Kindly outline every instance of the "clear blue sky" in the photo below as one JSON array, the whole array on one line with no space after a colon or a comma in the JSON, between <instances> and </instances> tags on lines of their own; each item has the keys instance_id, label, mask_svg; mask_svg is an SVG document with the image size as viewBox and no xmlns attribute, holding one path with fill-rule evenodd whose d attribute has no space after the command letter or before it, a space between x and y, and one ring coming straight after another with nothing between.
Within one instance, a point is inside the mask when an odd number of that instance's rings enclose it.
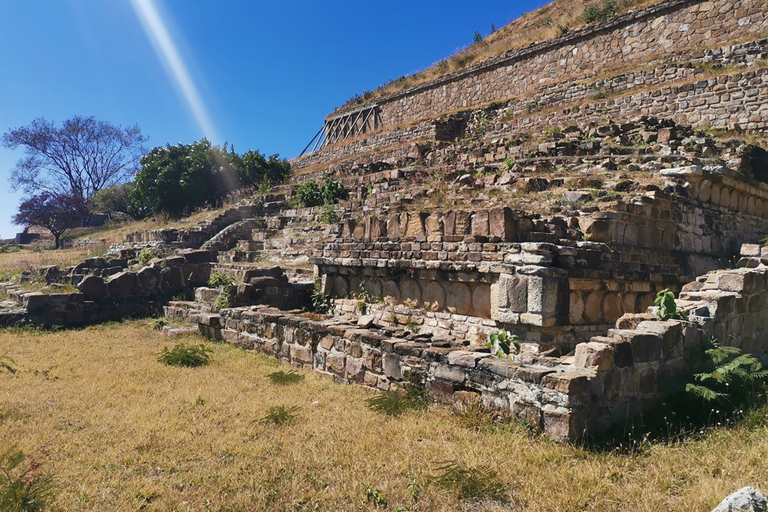
<instances>
[{"instance_id":1,"label":"clear blue sky","mask_svg":"<svg viewBox=\"0 0 768 512\"><path fill-rule=\"evenodd\" d=\"M296 157L322 125L324 116L353 96L395 78L423 69L471 43L476 30L487 36L492 22L497 28L547 2L543 0L469 2L465 0L368 2L285 0L275 2L172 0L1 0L0 9L0 133L28 124L38 116L60 123L76 115L89 116L121 126L139 125L150 147L197 141L206 135L216 144L230 142L239 153L252 149L289 158ZM24 152L0 148L0 238L11 238L20 228L10 223L22 196L12 192L7 180L11 169ZM162 40L163 27L169 37Z\"/></svg>"}]
</instances>

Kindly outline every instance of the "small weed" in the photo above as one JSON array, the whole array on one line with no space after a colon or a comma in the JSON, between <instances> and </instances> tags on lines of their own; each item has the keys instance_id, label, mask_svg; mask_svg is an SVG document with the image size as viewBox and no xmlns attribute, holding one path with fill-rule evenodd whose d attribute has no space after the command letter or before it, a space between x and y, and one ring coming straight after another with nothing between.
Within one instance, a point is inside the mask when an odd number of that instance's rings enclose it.
<instances>
[{"instance_id":1,"label":"small weed","mask_svg":"<svg viewBox=\"0 0 768 512\"><path fill-rule=\"evenodd\" d=\"M41 463L30 457L28 461L28 468L21 469L21 465L27 457L14 445L0 455L0 510L8 512L31 512L42 510L53 496L53 485L51 476L41 476L38 472Z\"/></svg>"},{"instance_id":2,"label":"small weed","mask_svg":"<svg viewBox=\"0 0 768 512\"><path fill-rule=\"evenodd\" d=\"M214 352L203 344L195 345L187 345L180 342L171 351L166 347L157 355L157 361L164 364L172 366L198 367L206 365L210 363L211 355Z\"/></svg>"},{"instance_id":3,"label":"small weed","mask_svg":"<svg viewBox=\"0 0 768 512\"><path fill-rule=\"evenodd\" d=\"M8 356L0 357L0 374L4 371L13 374L17 373L17 369L14 365L15 365L15 361Z\"/></svg>"},{"instance_id":4,"label":"small weed","mask_svg":"<svg viewBox=\"0 0 768 512\"><path fill-rule=\"evenodd\" d=\"M162 330L169 323L168 319L164 317L162 317L152 320L152 321L150 325L153 330Z\"/></svg>"},{"instance_id":5,"label":"small weed","mask_svg":"<svg viewBox=\"0 0 768 512\"><path fill-rule=\"evenodd\" d=\"M321 212L319 216L320 222L324 224L335 224L340 221L340 217L338 213L334 210L333 206L329 204L326 204L321 207Z\"/></svg>"},{"instance_id":6,"label":"small weed","mask_svg":"<svg viewBox=\"0 0 768 512\"><path fill-rule=\"evenodd\" d=\"M454 490L461 500L485 500L489 499L500 501L505 498L505 486L495 471L485 466L469 466L453 461L446 461L438 465L435 469L437 473L428 477L428 483L441 487Z\"/></svg>"},{"instance_id":7,"label":"small weed","mask_svg":"<svg viewBox=\"0 0 768 512\"><path fill-rule=\"evenodd\" d=\"M216 299L215 304L215 308L220 311L220 310L230 308L233 302L233 296L231 291L229 288L225 288L219 295Z\"/></svg>"},{"instance_id":8,"label":"small weed","mask_svg":"<svg viewBox=\"0 0 768 512\"><path fill-rule=\"evenodd\" d=\"M373 486L367 484L363 484L364 489L366 494L366 498L367 502L372 503L376 506L386 507L387 503L381 491Z\"/></svg>"},{"instance_id":9,"label":"small weed","mask_svg":"<svg viewBox=\"0 0 768 512\"><path fill-rule=\"evenodd\" d=\"M259 419L258 422L264 425L273 425L278 426L288 424L295 420L297 415L295 414L298 409L298 406L286 407L281 405L279 406L274 406L269 408L269 413L265 416Z\"/></svg>"},{"instance_id":10,"label":"small weed","mask_svg":"<svg viewBox=\"0 0 768 512\"><path fill-rule=\"evenodd\" d=\"M273 384L280 385L287 385L296 383L301 382L305 380L305 376L295 371L292 370L287 372L279 371L268 374L267 376Z\"/></svg>"}]
</instances>

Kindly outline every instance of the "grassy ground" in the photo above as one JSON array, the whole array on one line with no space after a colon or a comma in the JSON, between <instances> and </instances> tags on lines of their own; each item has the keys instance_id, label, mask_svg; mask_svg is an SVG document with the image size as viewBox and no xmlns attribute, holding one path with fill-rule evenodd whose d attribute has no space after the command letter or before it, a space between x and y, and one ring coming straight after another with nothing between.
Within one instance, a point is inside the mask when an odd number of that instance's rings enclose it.
<instances>
[{"instance_id":1,"label":"grassy ground","mask_svg":"<svg viewBox=\"0 0 768 512\"><path fill-rule=\"evenodd\" d=\"M339 385L310 372L304 381L287 386L274 385L266 375L282 368L262 356L228 345L206 344L215 351L212 365L198 368L169 367L156 362L156 353L176 342L138 322L42 334L19 331L0 331L0 357L11 357L18 372L0 374L0 453L14 444L41 462L41 471L53 477L57 491L50 510L395 510L402 504L412 511L461 510L581 511L585 510L708 511L727 494L749 483L768 490L768 428L765 421L754 427L715 431L684 443L648 445L633 455L591 451L583 447L554 444L511 423L500 426L469 427L457 416L440 406L390 419L364 406L371 393L359 387ZM460 500L458 486L443 487L427 481L446 460L468 470L464 482L483 477L465 492L480 497ZM295 421L280 426L260 422L273 406L297 407ZM412 480L416 485L417 502L408 491ZM193 337L187 343L203 342Z\"/></svg>"}]
</instances>

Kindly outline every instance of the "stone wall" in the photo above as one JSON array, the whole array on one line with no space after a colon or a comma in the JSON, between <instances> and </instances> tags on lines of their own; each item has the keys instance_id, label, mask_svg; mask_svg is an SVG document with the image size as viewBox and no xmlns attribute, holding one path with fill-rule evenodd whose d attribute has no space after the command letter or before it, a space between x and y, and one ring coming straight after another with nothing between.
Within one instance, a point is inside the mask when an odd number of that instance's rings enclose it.
<instances>
[{"instance_id":1,"label":"stone wall","mask_svg":"<svg viewBox=\"0 0 768 512\"><path fill-rule=\"evenodd\" d=\"M492 58L465 69L375 100L380 109L379 120L384 127L437 116L444 113L475 107L517 96L528 96L545 86L576 76L589 76L615 68L637 67L649 61L677 53L686 53L695 48L713 47L746 37L753 37L768 27L765 2L761 0L672 0L634 11L599 24L590 25L557 38L508 52L504 55ZM343 109L327 116L330 120L345 113Z\"/></svg>"},{"instance_id":2,"label":"stone wall","mask_svg":"<svg viewBox=\"0 0 768 512\"><path fill-rule=\"evenodd\" d=\"M618 327L577 345L572 354L564 357L552 351L544 353L539 343L523 343L520 352L511 359L493 358L485 348L466 347L466 341L453 337L447 330L439 335L395 329L374 320L373 315L360 318L356 323L348 315L321 320L262 307L225 310L218 314L196 314L200 333L260 351L287 363L317 371L338 381L356 383L382 390L394 389L408 376L418 375L434 396L451 400L457 392L477 394L486 405L506 410L534 424L554 439L576 439L588 432L600 432L653 406L666 395L662 382L684 370L694 351L703 350L702 342L714 334L723 346L734 346L768 359L768 264L768 249L745 245L739 269L714 271L686 286L677 307L689 320L660 321L652 315L629 315L621 319ZM436 324L461 321L460 317L430 313ZM465 327L481 333L484 326L465 317ZM356 301L342 301L347 313L352 314ZM410 309L393 309L395 315L410 315Z\"/></svg>"}]
</instances>

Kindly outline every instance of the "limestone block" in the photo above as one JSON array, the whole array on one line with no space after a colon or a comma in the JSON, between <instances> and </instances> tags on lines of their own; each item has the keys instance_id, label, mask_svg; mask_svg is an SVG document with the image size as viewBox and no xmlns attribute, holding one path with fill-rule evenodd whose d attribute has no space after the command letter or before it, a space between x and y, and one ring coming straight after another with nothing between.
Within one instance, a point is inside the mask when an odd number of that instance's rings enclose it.
<instances>
[{"instance_id":1,"label":"limestone block","mask_svg":"<svg viewBox=\"0 0 768 512\"><path fill-rule=\"evenodd\" d=\"M366 372L363 358L347 357L346 364L346 378L351 381L358 382L363 382L364 378Z\"/></svg>"},{"instance_id":2,"label":"limestone block","mask_svg":"<svg viewBox=\"0 0 768 512\"><path fill-rule=\"evenodd\" d=\"M385 376L390 379L395 380L399 380L401 377L400 359L397 355L389 353L384 353L383 358L383 371Z\"/></svg>"},{"instance_id":3,"label":"limestone block","mask_svg":"<svg viewBox=\"0 0 768 512\"><path fill-rule=\"evenodd\" d=\"M491 294L490 285L481 283L476 285L472 293L472 302L474 310L474 315L483 318L491 318Z\"/></svg>"},{"instance_id":4,"label":"limestone block","mask_svg":"<svg viewBox=\"0 0 768 512\"><path fill-rule=\"evenodd\" d=\"M462 210L455 212L455 224L454 235L461 235L470 234L471 230L471 214L467 211Z\"/></svg>"},{"instance_id":5,"label":"limestone block","mask_svg":"<svg viewBox=\"0 0 768 512\"><path fill-rule=\"evenodd\" d=\"M295 363L312 364L314 360L312 351L311 347L307 347L296 345L292 345L290 348L290 353L291 361Z\"/></svg>"},{"instance_id":6,"label":"limestone block","mask_svg":"<svg viewBox=\"0 0 768 512\"><path fill-rule=\"evenodd\" d=\"M446 302L446 307L451 311L462 315L470 312L472 308L472 297L471 290L468 284L459 282L449 282L445 284Z\"/></svg>"},{"instance_id":7,"label":"limestone block","mask_svg":"<svg viewBox=\"0 0 768 512\"><path fill-rule=\"evenodd\" d=\"M357 222L354 227L351 237L355 240L362 240L366 238L366 222Z\"/></svg>"},{"instance_id":8,"label":"limestone block","mask_svg":"<svg viewBox=\"0 0 768 512\"><path fill-rule=\"evenodd\" d=\"M417 280L408 278L401 280L399 288L400 292L400 303L404 304L406 300L410 300L413 306L417 306L421 303L422 297L421 288Z\"/></svg>"},{"instance_id":9,"label":"limestone block","mask_svg":"<svg viewBox=\"0 0 768 512\"><path fill-rule=\"evenodd\" d=\"M441 284L436 281L429 281L423 288L423 292L422 299L425 305L429 303L433 310L444 309L446 304L445 292Z\"/></svg>"},{"instance_id":10,"label":"limestone block","mask_svg":"<svg viewBox=\"0 0 768 512\"><path fill-rule=\"evenodd\" d=\"M727 272L717 275L717 288L724 291L750 294L754 292L756 287L756 281L755 276L751 273L746 273Z\"/></svg>"},{"instance_id":11,"label":"limestone block","mask_svg":"<svg viewBox=\"0 0 768 512\"><path fill-rule=\"evenodd\" d=\"M382 373L383 369L383 364L382 355L380 351L375 349L370 349L366 348L363 352L364 364L366 369L373 371L377 373Z\"/></svg>"},{"instance_id":12,"label":"limestone block","mask_svg":"<svg viewBox=\"0 0 768 512\"><path fill-rule=\"evenodd\" d=\"M456 212L452 210L444 213L443 220L444 236L452 236L456 234Z\"/></svg>"},{"instance_id":13,"label":"limestone block","mask_svg":"<svg viewBox=\"0 0 768 512\"><path fill-rule=\"evenodd\" d=\"M499 280L499 284L503 291L501 300L512 312L521 313L528 311L528 277L523 275L502 275Z\"/></svg>"},{"instance_id":14,"label":"limestone block","mask_svg":"<svg viewBox=\"0 0 768 512\"><path fill-rule=\"evenodd\" d=\"M213 262L217 261L217 255L216 251L200 249L198 250L191 250L181 253L187 263L194 264L199 264L204 263Z\"/></svg>"},{"instance_id":15,"label":"limestone block","mask_svg":"<svg viewBox=\"0 0 768 512\"><path fill-rule=\"evenodd\" d=\"M349 294L349 282L346 277L340 276L336 276L334 279L334 292L337 298L346 298Z\"/></svg>"},{"instance_id":16,"label":"limestone block","mask_svg":"<svg viewBox=\"0 0 768 512\"><path fill-rule=\"evenodd\" d=\"M580 367L590 369L596 371L605 371L613 368L615 352L613 347L609 344L592 341L585 343L581 343L576 346L575 353L574 365Z\"/></svg>"},{"instance_id":17,"label":"limestone block","mask_svg":"<svg viewBox=\"0 0 768 512\"><path fill-rule=\"evenodd\" d=\"M346 367L346 355L342 353L329 353L326 357L326 369L329 371L338 375L344 375Z\"/></svg>"},{"instance_id":18,"label":"limestone block","mask_svg":"<svg viewBox=\"0 0 768 512\"><path fill-rule=\"evenodd\" d=\"M606 293L603 298L602 303L602 317L608 322L615 322L622 314L621 296L617 293Z\"/></svg>"},{"instance_id":19,"label":"limestone block","mask_svg":"<svg viewBox=\"0 0 768 512\"><path fill-rule=\"evenodd\" d=\"M443 236L443 221L441 215L437 213L431 213L425 220L425 226L427 241L430 242L434 242L441 241Z\"/></svg>"},{"instance_id":20,"label":"limestone block","mask_svg":"<svg viewBox=\"0 0 768 512\"><path fill-rule=\"evenodd\" d=\"M502 208L495 208L490 211L489 224L489 235L494 239L498 238L501 242L510 242L518 240L517 225L512 210L506 206Z\"/></svg>"},{"instance_id":21,"label":"limestone block","mask_svg":"<svg viewBox=\"0 0 768 512\"><path fill-rule=\"evenodd\" d=\"M534 403L521 400L515 400L512 404L512 412L514 416L528 422L537 428L541 428L543 416L540 406Z\"/></svg>"},{"instance_id":22,"label":"limestone block","mask_svg":"<svg viewBox=\"0 0 768 512\"><path fill-rule=\"evenodd\" d=\"M345 219L342 223L342 238L352 238L355 230L356 224L356 219Z\"/></svg>"},{"instance_id":23,"label":"limestone block","mask_svg":"<svg viewBox=\"0 0 768 512\"><path fill-rule=\"evenodd\" d=\"M78 290L87 298L98 298L106 296L108 292L107 286L103 279L94 275L86 275L83 279L77 286Z\"/></svg>"},{"instance_id":24,"label":"limestone block","mask_svg":"<svg viewBox=\"0 0 768 512\"><path fill-rule=\"evenodd\" d=\"M602 219L582 218L580 221L583 233L588 236L590 241L599 242L611 242L612 225L612 221L607 219Z\"/></svg>"},{"instance_id":25,"label":"limestone block","mask_svg":"<svg viewBox=\"0 0 768 512\"><path fill-rule=\"evenodd\" d=\"M762 246L755 244L742 244L740 254L745 257L761 257L761 252Z\"/></svg>"},{"instance_id":26,"label":"limestone block","mask_svg":"<svg viewBox=\"0 0 768 512\"><path fill-rule=\"evenodd\" d=\"M397 282L393 280L389 280L384 283L382 294L385 299L389 298L396 304L401 303L401 296L399 288Z\"/></svg>"},{"instance_id":27,"label":"limestone block","mask_svg":"<svg viewBox=\"0 0 768 512\"><path fill-rule=\"evenodd\" d=\"M572 410L560 407L556 407L551 405L546 405L542 408L543 416L543 425L544 431L552 440L567 441L575 441L585 434L587 430L587 415L585 411L581 410Z\"/></svg>"},{"instance_id":28,"label":"limestone block","mask_svg":"<svg viewBox=\"0 0 768 512\"><path fill-rule=\"evenodd\" d=\"M471 222L471 234L475 236L489 236L489 212L486 210L479 210L472 215Z\"/></svg>"},{"instance_id":29,"label":"limestone block","mask_svg":"<svg viewBox=\"0 0 768 512\"><path fill-rule=\"evenodd\" d=\"M405 231L404 238L411 240L426 240L426 233L424 225L424 221L429 215L425 213L409 213Z\"/></svg>"},{"instance_id":30,"label":"limestone block","mask_svg":"<svg viewBox=\"0 0 768 512\"><path fill-rule=\"evenodd\" d=\"M136 275L133 273L125 271L111 276L107 283L108 290L110 295L122 297L133 295L136 284Z\"/></svg>"},{"instance_id":31,"label":"limestone block","mask_svg":"<svg viewBox=\"0 0 768 512\"><path fill-rule=\"evenodd\" d=\"M579 292L570 292L569 311L569 321L572 325L575 324L579 324L584 321L583 317L585 306L583 298L583 294Z\"/></svg>"},{"instance_id":32,"label":"limestone block","mask_svg":"<svg viewBox=\"0 0 768 512\"><path fill-rule=\"evenodd\" d=\"M376 216L371 219L370 224L369 238L373 240L383 239L387 238L387 217Z\"/></svg>"},{"instance_id":33,"label":"limestone block","mask_svg":"<svg viewBox=\"0 0 768 512\"><path fill-rule=\"evenodd\" d=\"M463 384L466 379L465 371L460 368L451 365L439 364L435 367L434 374L434 378L454 384Z\"/></svg>"},{"instance_id":34,"label":"limestone block","mask_svg":"<svg viewBox=\"0 0 768 512\"><path fill-rule=\"evenodd\" d=\"M573 372L566 372L562 373L553 373L546 376L543 380L545 386L558 392L569 395L573 395L587 391L589 384L589 379L587 375L583 373Z\"/></svg>"},{"instance_id":35,"label":"limestone block","mask_svg":"<svg viewBox=\"0 0 768 512\"><path fill-rule=\"evenodd\" d=\"M402 232L400 224L400 215L393 215L387 219L386 223L386 227L387 237L390 239L398 239L402 237Z\"/></svg>"},{"instance_id":36,"label":"limestone block","mask_svg":"<svg viewBox=\"0 0 768 512\"><path fill-rule=\"evenodd\" d=\"M677 138L676 131L676 127L669 127L667 128L663 128L658 131L657 137L657 141L659 144L668 145L670 141Z\"/></svg>"}]
</instances>

